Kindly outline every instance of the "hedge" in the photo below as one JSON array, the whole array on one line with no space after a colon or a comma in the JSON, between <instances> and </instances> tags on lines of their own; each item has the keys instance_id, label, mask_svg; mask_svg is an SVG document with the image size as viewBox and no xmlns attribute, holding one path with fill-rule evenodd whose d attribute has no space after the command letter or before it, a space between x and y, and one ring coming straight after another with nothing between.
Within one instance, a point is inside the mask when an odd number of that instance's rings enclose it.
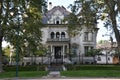
<instances>
[{"instance_id":1,"label":"hedge","mask_svg":"<svg viewBox=\"0 0 120 80\"><path fill-rule=\"evenodd\" d=\"M66 65L64 66L68 69L66 70L120 70L120 66L118 65Z\"/></svg>"},{"instance_id":2,"label":"hedge","mask_svg":"<svg viewBox=\"0 0 120 80\"><path fill-rule=\"evenodd\" d=\"M18 70L21 71L45 71L45 66L43 65L44 66L40 65L42 66L18 66ZM3 66L3 70L6 71L16 71L16 66Z\"/></svg>"}]
</instances>

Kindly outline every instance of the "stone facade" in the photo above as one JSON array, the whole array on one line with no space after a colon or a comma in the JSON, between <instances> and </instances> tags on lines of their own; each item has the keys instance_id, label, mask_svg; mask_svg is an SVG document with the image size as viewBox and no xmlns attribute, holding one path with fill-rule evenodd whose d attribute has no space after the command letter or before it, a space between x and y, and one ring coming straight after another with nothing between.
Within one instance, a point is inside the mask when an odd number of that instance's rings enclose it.
<instances>
[{"instance_id":1,"label":"stone facade","mask_svg":"<svg viewBox=\"0 0 120 80\"><path fill-rule=\"evenodd\" d=\"M84 25L76 25L82 27L82 28L79 32L78 30L78 34L73 36L74 37L70 37L68 33L68 26L67 21L65 22L63 22L64 18L68 15L70 14L70 12L66 10L63 6L55 6L44 15L43 16L43 22L45 25L46 26L41 29L42 33L42 44L48 49L52 56L52 58L56 59L63 58L63 60L66 55L70 53L74 55L75 56L83 55L84 56L86 52L90 49L96 48L96 39L98 27L97 29L96 24L92 26L95 26L94 29L89 29Z\"/></svg>"}]
</instances>

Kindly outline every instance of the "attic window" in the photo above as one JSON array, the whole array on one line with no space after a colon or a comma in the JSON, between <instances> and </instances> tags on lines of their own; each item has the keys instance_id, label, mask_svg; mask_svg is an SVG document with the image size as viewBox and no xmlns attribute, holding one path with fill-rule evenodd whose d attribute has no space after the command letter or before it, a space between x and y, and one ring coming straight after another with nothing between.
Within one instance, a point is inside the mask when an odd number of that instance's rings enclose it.
<instances>
[{"instance_id":1,"label":"attic window","mask_svg":"<svg viewBox=\"0 0 120 80\"><path fill-rule=\"evenodd\" d=\"M60 18L58 16L56 19L56 24L60 24Z\"/></svg>"},{"instance_id":2,"label":"attic window","mask_svg":"<svg viewBox=\"0 0 120 80\"><path fill-rule=\"evenodd\" d=\"M59 21L56 21L56 24L59 24Z\"/></svg>"}]
</instances>

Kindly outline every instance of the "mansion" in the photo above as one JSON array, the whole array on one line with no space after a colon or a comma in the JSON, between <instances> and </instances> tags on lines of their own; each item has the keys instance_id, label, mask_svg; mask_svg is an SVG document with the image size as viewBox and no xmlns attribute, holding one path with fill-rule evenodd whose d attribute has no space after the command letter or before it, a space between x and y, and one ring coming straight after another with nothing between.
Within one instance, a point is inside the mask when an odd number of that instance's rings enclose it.
<instances>
[{"instance_id":1,"label":"mansion","mask_svg":"<svg viewBox=\"0 0 120 80\"><path fill-rule=\"evenodd\" d=\"M43 14L42 19L42 21L44 25L41 30L42 32L42 42L41 42L46 49L47 49L46 56L42 57L34 57L34 55L31 59L31 57L23 57L23 58L19 64L23 65L21 64L27 65L28 63L32 64L32 62L35 62L37 64L50 64L55 62L70 63L75 62L80 63L81 60L81 63L86 63L87 62L92 63L95 61L90 61L95 59L91 58L85 57L87 53L90 49L95 49L96 47L96 39L98 30L96 22L95 24L89 25L95 28L87 28L90 26L80 25L82 24L77 24L77 28L78 27L82 28L79 30L77 30L77 34L72 34L75 35L71 37L68 32L69 27L68 21L64 21L65 17L67 17L70 13L71 12L67 11L65 7L61 6L56 6L50 9L49 9L47 13ZM15 63L16 62L12 62L11 57L10 60L9 64L14 65ZM70 60L70 55L73 58L71 59ZM12 53L14 51L11 51L11 55ZM72 27L76 27L76 24L75 26ZM84 59L84 62L83 61Z\"/></svg>"},{"instance_id":2,"label":"mansion","mask_svg":"<svg viewBox=\"0 0 120 80\"><path fill-rule=\"evenodd\" d=\"M64 18L70 14L70 12L66 10L66 8L62 6L56 6L52 8L47 12L47 13L43 15L43 19L42 20L45 25L41 30L42 32L42 43L49 51L51 53L52 59L59 59L63 58L69 54L71 54L75 56L77 56L81 55L85 56L85 55L88 50L96 48L96 38L98 29L96 24L92 25L93 27L94 25L94 29L89 29L87 28L88 26L78 24L80 25L77 25L83 28L79 31L78 30L78 34L77 34L72 37L69 36L68 31L68 22L63 22Z\"/></svg>"}]
</instances>

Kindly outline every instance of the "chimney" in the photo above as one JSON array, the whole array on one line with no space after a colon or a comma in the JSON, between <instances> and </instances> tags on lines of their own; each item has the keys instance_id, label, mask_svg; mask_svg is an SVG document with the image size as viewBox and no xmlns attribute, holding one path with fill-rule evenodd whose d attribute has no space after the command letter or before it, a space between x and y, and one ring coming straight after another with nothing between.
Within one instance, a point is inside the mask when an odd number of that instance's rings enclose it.
<instances>
[{"instance_id":1,"label":"chimney","mask_svg":"<svg viewBox=\"0 0 120 80\"><path fill-rule=\"evenodd\" d=\"M48 9L49 10L53 9L52 8L52 2L49 2Z\"/></svg>"}]
</instances>

